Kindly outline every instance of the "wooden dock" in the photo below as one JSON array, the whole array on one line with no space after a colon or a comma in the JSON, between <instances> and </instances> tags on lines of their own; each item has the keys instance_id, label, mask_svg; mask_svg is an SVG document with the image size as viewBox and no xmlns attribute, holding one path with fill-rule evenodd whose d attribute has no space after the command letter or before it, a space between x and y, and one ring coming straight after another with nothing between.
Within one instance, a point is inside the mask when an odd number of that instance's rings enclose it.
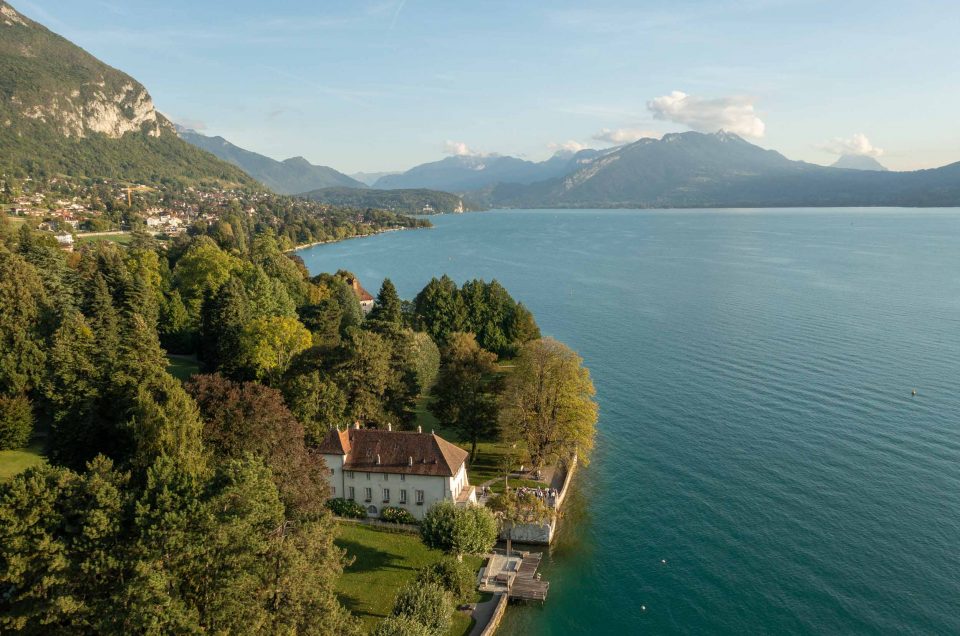
<instances>
[{"instance_id":1,"label":"wooden dock","mask_svg":"<svg viewBox=\"0 0 960 636\"><path fill-rule=\"evenodd\" d=\"M542 553L524 553L518 571L511 584L509 594L510 598L514 598L526 601L545 601L549 587L549 582L538 579L536 574L542 558Z\"/></svg>"}]
</instances>

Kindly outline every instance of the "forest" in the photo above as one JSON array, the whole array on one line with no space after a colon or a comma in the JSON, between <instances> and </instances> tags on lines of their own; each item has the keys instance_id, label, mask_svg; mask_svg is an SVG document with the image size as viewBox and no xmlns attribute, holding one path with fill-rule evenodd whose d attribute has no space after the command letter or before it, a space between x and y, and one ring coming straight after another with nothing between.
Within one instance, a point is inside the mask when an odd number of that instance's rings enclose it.
<instances>
[{"instance_id":1,"label":"forest","mask_svg":"<svg viewBox=\"0 0 960 636\"><path fill-rule=\"evenodd\" d=\"M417 398L438 386L434 409L446 424L483 434L496 427L497 413L481 405L507 390L488 363L500 356L518 356L541 336L533 315L497 282L470 281L459 287L446 276L432 280L412 301L401 300L389 279L382 283L373 312L364 317L348 271L310 275L300 258L285 251L293 224L307 219L293 209L272 216L273 222L239 213L161 244L148 234L136 232L127 246L101 240L66 253L50 235L0 217L0 448L18 448L31 439L42 439L47 461L0 486L0 628L19 633L239 632L353 633L358 622L339 604L333 588L344 566L344 553L336 548L323 462L313 449L329 428L358 422L367 427L413 427ZM184 383L168 374L169 356L195 356L202 371ZM459 398L443 388L461 385L456 372L475 379ZM327 218L327 226L347 222L348 216Z\"/></svg>"}]
</instances>

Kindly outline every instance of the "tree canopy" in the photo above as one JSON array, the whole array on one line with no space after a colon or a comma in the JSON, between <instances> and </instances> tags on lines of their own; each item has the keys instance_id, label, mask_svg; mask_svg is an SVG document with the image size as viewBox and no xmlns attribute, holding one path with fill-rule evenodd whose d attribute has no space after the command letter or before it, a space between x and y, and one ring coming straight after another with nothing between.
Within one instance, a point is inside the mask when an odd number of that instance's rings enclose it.
<instances>
[{"instance_id":1,"label":"tree canopy","mask_svg":"<svg viewBox=\"0 0 960 636\"><path fill-rule=\"evenodd\" d=\"M501 423L504 429L525 442L534 466L538 468L551 459L564 461L576 454L581 461L588 462L593 443L598 412L593 397L595 392L588 370L582 366L582 359L570 348L555 340L547 338L532 341L524 345L514 363L514 368L507 381L501 401Z\"/></svg>"}]
</instances>

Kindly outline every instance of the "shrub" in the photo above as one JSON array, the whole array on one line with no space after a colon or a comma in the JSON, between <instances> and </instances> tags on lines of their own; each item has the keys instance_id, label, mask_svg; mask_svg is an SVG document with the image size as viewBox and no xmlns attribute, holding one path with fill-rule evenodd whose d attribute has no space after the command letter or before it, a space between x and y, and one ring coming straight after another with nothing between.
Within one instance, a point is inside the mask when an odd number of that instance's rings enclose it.
<instances>
[{"instance_id":1,"label":"shrub","mask_svg":"<svg viewBox=\"0 0 960 636\"><path fill-rule=\"evenodd\" d=\"M348 518L363 519L367 517L367 513L364 507L359 503L355 501L342 498L335 498L327 501L326 506L337 516Z\"/></svg>"},{"instance_id":2,"label":"shrub","mask_svg":"<svg viewBox=\"0 0 960 636\"><path fill-rule=\"evenodd\" d=\"M448 592L438 585L430 583L426 584L412 583L401 590L396 599L393 611L394 616L405 617L419 623L424 626L433 634L445 634L449 631L454 608L452 598Z\"/></svg>"},{"instance_id":3,"label":"shrub","mask_svg":"<svg viewBox=\"0 0 960 636\"><path fill-rule=\"evenodd\" d=\"M417 621L407 617L392 616L381 621L371 634L371 636L432 636L432 632L425 626Z\"/></svg>"},{"instance_id":4,"label":"shrub","mask_svg":"<svg viewBox=\"0 0 960 636\"><path fill-rule=\"evenodd\" d=\"M400 524L411 524L416 525L418 522L416 518L407 510L397 507L386 507L381 510L380 519L386 522Z\"/></svg>"},{"instance_id":5,"label":"shrub","mask_svg":"<svg viewBox=\"0 0 960 636\"><path fill-rule=\"evenodd\" d=\"M417 581L422 584L437 584L451 594L457 603L464 603L469 599L475 586L475 580L474 573L468 565L451 557L448 557L420 569L418 574Z\"/></svg>"},{"instance_id":6,"label":"shrub","mask_svg":"<svg viewBox=\"0 0 960 636\"><path fill-rule=\"evenodd\" d=\"M434 505L427 513L420 525L421 538L428 547L439 549L452 554L481 554L489 551L496 542L498 531L497 523L491 511L484 507L476 506L457 507L452 501L443 501Z\"/></svg>"},{"instance_id":7,"label":"shrub","mask_svg":"<svg viewBox=\"0 0 960 636\"><path fill-rule=\"evenodd\" d=\"M33 428L33 416L30 401L26 396L19 395L11 397L0 396L0 450L17 449L26 446L29 441Z\"/></svg>"}]
</instances>

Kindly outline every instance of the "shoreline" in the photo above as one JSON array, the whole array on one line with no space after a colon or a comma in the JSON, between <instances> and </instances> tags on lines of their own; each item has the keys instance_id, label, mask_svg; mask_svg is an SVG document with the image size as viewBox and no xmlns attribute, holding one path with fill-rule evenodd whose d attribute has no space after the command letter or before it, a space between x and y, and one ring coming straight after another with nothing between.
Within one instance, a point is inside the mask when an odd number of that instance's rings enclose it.
<instances>
[{"instance_id":1,"label":"shoreline","mask_svg":"<svg viewBox=\"0 0 960 636\"><path fill-rule=\"evenodd\" d=\"M396 228L389 228L378 230L368 234L356 235L339 239L318 241L309 243L299 244L282 252L285 254L294 253L304 249L321 245L333 244L350 240L371 237L385 233L421 229L430 229L428 228L415 228L400 227Z\"/></svg>"}]
</instances>

